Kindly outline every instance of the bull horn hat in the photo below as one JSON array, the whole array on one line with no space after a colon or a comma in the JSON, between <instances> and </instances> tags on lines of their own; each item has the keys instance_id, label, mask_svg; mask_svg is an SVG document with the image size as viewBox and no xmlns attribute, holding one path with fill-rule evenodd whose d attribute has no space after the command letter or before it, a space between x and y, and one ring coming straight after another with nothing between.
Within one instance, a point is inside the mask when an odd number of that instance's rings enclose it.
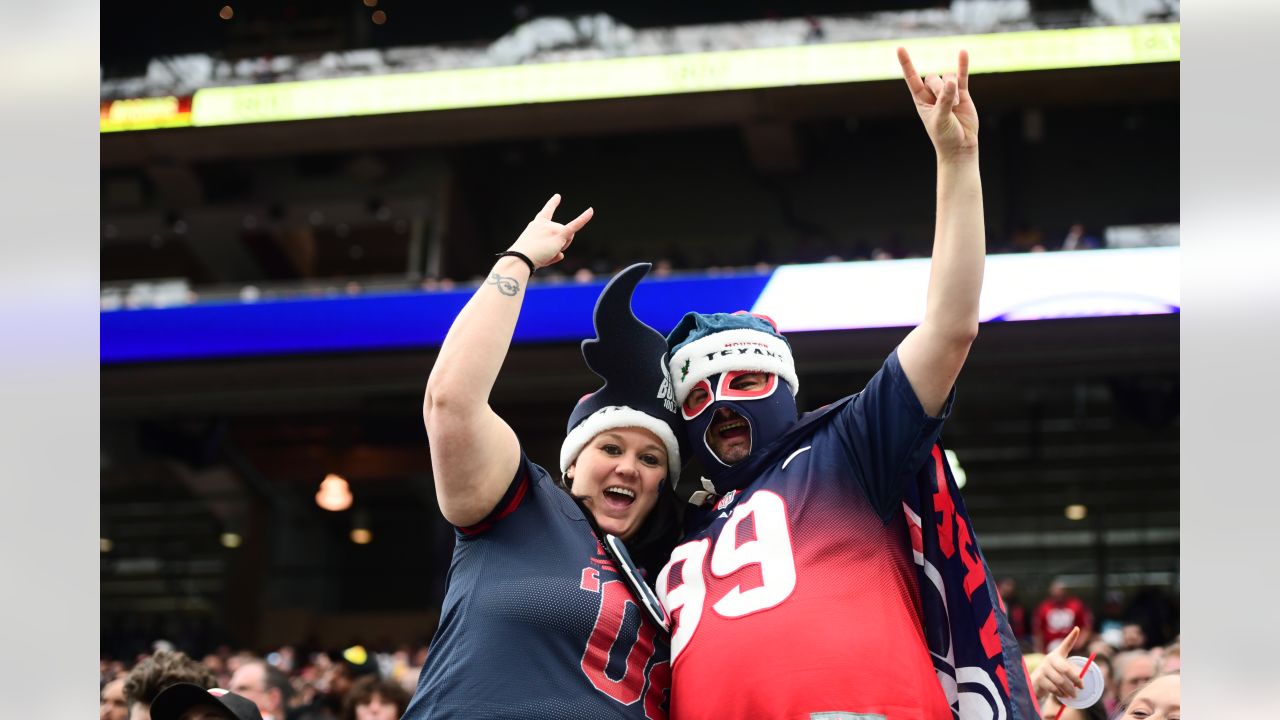
<instances>
[{"instance_id":1,"label":"bull horn hat","mask_svg":"<svg viewBox=\"0 0 1280 720\"><path fill-rule=\"evenodd\" d=\"M680 474L684 433L680 426L679 410L667 366L666 341L663 335L637 318L630 305L636 287L651 267L651 263L636 263L617 273L604 288L595 305L593 320L596 338L581 342L581 352L589 368L604 381L604 386L580 399L570 416L560 456L560 472L565 473L583 448L599 433L618 427L636 427L648 430L661 440L667 452L668 478L674 487Z\"/></svg>"}]
</instances>

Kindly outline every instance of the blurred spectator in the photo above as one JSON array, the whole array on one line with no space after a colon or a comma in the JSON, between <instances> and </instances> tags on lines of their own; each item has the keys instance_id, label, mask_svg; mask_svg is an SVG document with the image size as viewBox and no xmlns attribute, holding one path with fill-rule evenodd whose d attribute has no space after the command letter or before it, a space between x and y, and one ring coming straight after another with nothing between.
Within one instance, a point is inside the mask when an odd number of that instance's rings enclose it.
<instances>
[{"instance_id":1,"label":"blurred spectator","mask_svg":"<svg viewBox=\"0 0 1280 720\"><path fill-rule=\"evenodd\" d=\"M123 688L125 680L121 677L109 681L101 688L100 699L100 720L129 720L129 708L126 702Z\"/></svg>"},{"instance_id":2,"label":"blurred spectator","mask_svg":"<svg viewBox=\"0 0 1280 720\"><path fill-rule=\"evenodd\" d=\"M1025 649L1029 647L1030 635L1030 627L1026 610L1018 598L1015 579L1011 577L1006 577L999 580L998 587L1000 597L1004 604L1007 616L1012 630L1020 645Z\"/></svg>"},{"instance_id":3,"label":"blurred spectator","mask_svg":"<svg viewBox=\"0 0 1280 720\"><path fill-rule=\"evenodd\" d=\"M367 676L377 679L379 675L377 659L362 646L356 645L343 650L336 661L331 661L325 653L316 653L312 658L319 676L312 686L315 692L304 694L305 705L300 706L298 716L300 720L336 719L342 716L345 699L356 681Z\"/></svg>"},{"instance_id":4,"label":"blurred spectator","mask_svg":"<svg viewBox=\"0 0 1280 720\"><path fill-rule=\"evenodd\" d=\"M354 683L345 698L341 720L397 720L405 712L411 696L403 687L391 680L384 680L372 675L366 675Z\"/></svg>"},{"instance_id":5,"label":"blurred spectator","mask_svg":"<svg viewBox=\"0 0 1280 720\"><path fill-rule=\"evenodd\" d=\"M415 691L418 679L425 664L429 651L429 640L422 643L413 653L407 667L398 679L402 686L411 694Z\"/></svg>"},{"instance_id":6,"label":"blurred spectator","mask_svg":"<svg viewBox=\"0 0 1280 720\"><path fill-rule=\"evenodd\" d=\"M1092 617L1086 605L1079 599L1067 593L1065 583L1060 579L1056 579L1050 584L1048 597L1041 603L1036 611L1033 628L1035 649L1039 652L1051 652L1058 643L1070 633L1073 627L1077 626L1081 628L1081 643L1087 644L1093 629Z\"/></svg>"},{"instance_id":7,"label":"blurred spectator","mask_svg":"<svg viewBox=\"0 0 1280 720\"><path fill-rule=\"evenodd\" d=\"M1114 650L1123 644L1124 608L1123 604L1124 598L1123 592L1116 590L1110 590L1106 594L1096 625L1096 634L1108 643L1110 649Z\"/></svg>"},{"instance_id":8,"label":"blurred spectator","mask_svg":"<svg viewBox=\"0 0 1280 720\"><path fill-rule=\"evenodd\" d=\"M216 681L216 686L221 687L227 687L230 681L230 674L226 669L226 664L222 656L214 653L210 653L205 655L201 662L206 667L214 674Z\"/></svg>"},{"instance_id":9,"label":"blurred spectator","mask_svg":"<svg viewBox=\"0 0 1280 720\"><path fill-rule=\"evenodd\" d=\"M279 669L270 665L262 658L254 658L240 666L231 677L229 687L230 691L252 700L259 710L264 720L285 720L285 711L291 690L288 677Z\"/></svg>"},{"instance_id":10,"label":"blurred spectator","mask_svg":"<svg viewBox=\"0 0 1280 720\"><path fill-rule=\"evenodd\" d=\"M1042 231L1030 224L1025 220L1019 220L1016 224L1011 237L1011 242L1014 252L1029 252L1038 246L1042 248L1044 244Z\"/></svg>"},{"instance_id":11,"label":"blurred spectator","mask_svg":"<svg viewBox=\"0 0 1280 720\"><path fill-rule=\"evenodd\" d=\"M1135 650L1121 653L1114 658L1113 665L1113 690L1110 698L1113 704L1117 704L1136 690L1151 680L1156 675L1156 665L1155 661L1148 652L1141 650Z\"/></svg>"},{"instance_id":12,"label":"blurred spectator","mask_svg":"<svg viewBox=\"0 0 1280 720\"><path fill-rule=\"evenodd\" d=\"M1146 637L1141 625L1134 623L1128 623L1122 627L1122 640L1120 650L1133 650L1146 649Z\"/></svg>"},{"instance_id":13,"label":"blurred spectator","mask_svg":"<svg viewBox=\"0 0 1280 720\"><path fill-rule=\"evenodd\" d=\"M1117 651L1116 647L1107 642L1104 638L1095 635L1094 639L1088 644L1087 649L1088 653L1095 654L1099 657L1109 660L1115 655Z\"/></svg>"},{"instance_id":14,"label":"blurred spectator","mask_svg":"<svg viewBox=\"0 0 1280 720\"><path fill-rule=\"evenodd\" d=\"M1175 673L1160 676L1142 686L1123 700L1120 709L1119 720L1175 720L1180 717L1180 674Z\"/></svg>"},{"instance_id":15,"label":"blurred spectator","mask_svg":"<svg viewBox=\"0 0 1280 720\"><path fill-rule=\"evenodd\" d=\"M1158 664L1157 674L1166 674L1180 671L1180 641L1176 638L1174 642L1164 648L1164 652Z\"/></svg>"},{"instance_id":16,"label":"blurred spectator","mask_svg":"<svg viewBox=\"0 0 1280 720\"><path fill-rule=\"evenodd\" d=\"M214 687L217 679L208 668L188 657L184 652L162 650L138 664L126 677L123 690L130 713L129 720L150 720L150 705L162 690L173 684L181 682L192 683L204 688Z\"/></svg>"},{"instance_id":17,"label":"blurred spectator","mask_svg":"<svg viewBox=\"0 0 1280 720\"><path fill-rule=\"evenodd\" d=\"M1101 247L1101 242L1097 237L1087 233L1083 224L1077 223L1070 226L1069 230L1062 244L1062 250L1066 251L1077 250L1097 249Z\"/></svg>"}]
</instances>

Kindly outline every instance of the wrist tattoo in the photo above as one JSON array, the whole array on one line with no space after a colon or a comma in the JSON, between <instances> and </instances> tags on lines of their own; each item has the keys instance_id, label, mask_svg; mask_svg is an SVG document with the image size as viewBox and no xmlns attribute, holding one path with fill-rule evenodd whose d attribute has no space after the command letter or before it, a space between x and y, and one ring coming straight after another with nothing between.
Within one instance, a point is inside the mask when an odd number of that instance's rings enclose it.
<instances>
[{"instance_id":1,"label":"wrist tattoo","mask_svg":"<svg viewBox=\"0 0 1280 720\"><path fill-rule=\"evenodd\" d=\"M490 278L487 280L487 284L495 285L502 294L509 296L515 296L520 290L520 283L514 278L501 275L495 272L491 274Z\"/></svg>"}]
</instances>

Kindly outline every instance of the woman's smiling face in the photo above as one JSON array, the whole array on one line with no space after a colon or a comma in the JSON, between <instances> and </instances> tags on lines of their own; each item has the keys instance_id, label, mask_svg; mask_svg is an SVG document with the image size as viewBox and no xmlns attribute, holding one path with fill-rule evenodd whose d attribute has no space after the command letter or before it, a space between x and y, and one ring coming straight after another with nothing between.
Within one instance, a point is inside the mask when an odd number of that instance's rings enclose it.
<instances>
[{"instance_id":1,"label":"woman's smiling face","mask_svg":"<svg viewBox=\"0 0 1280 720\"><path fill-rule=\"evenodd\" d=\"M600 530L617 536L625 541L634 536L656 504L661 484L667 477L668 465L667 452L661 440L652 432L643 428L626 427L607 430L595 436L579 454L567 471L571 491L592 514Z\"/></svg>"}]
</instances>

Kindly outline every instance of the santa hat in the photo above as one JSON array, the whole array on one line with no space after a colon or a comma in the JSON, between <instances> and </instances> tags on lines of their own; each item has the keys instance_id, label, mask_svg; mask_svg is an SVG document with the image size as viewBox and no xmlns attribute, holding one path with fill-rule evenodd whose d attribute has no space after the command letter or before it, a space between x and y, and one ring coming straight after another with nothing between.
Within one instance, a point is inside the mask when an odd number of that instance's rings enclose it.
<instances>
[{"instance_id":1,"label":"santa hat","mask_svg":"<svg viewBox=\"0 0 1280 720\"><path fill-rule=\"evenodd\" d=\"M793 396L798 393L799 384L789 343L778 331L772 320L762 315L754 315L741 311L733 314L726 313L706 314L691 312L684 316L667 338L671 356L669 367L674 383L677 402L682 404L696 383L715 374L730 371L755 371L775 374L787 383Z\"/></svg>"}]
</instances>

